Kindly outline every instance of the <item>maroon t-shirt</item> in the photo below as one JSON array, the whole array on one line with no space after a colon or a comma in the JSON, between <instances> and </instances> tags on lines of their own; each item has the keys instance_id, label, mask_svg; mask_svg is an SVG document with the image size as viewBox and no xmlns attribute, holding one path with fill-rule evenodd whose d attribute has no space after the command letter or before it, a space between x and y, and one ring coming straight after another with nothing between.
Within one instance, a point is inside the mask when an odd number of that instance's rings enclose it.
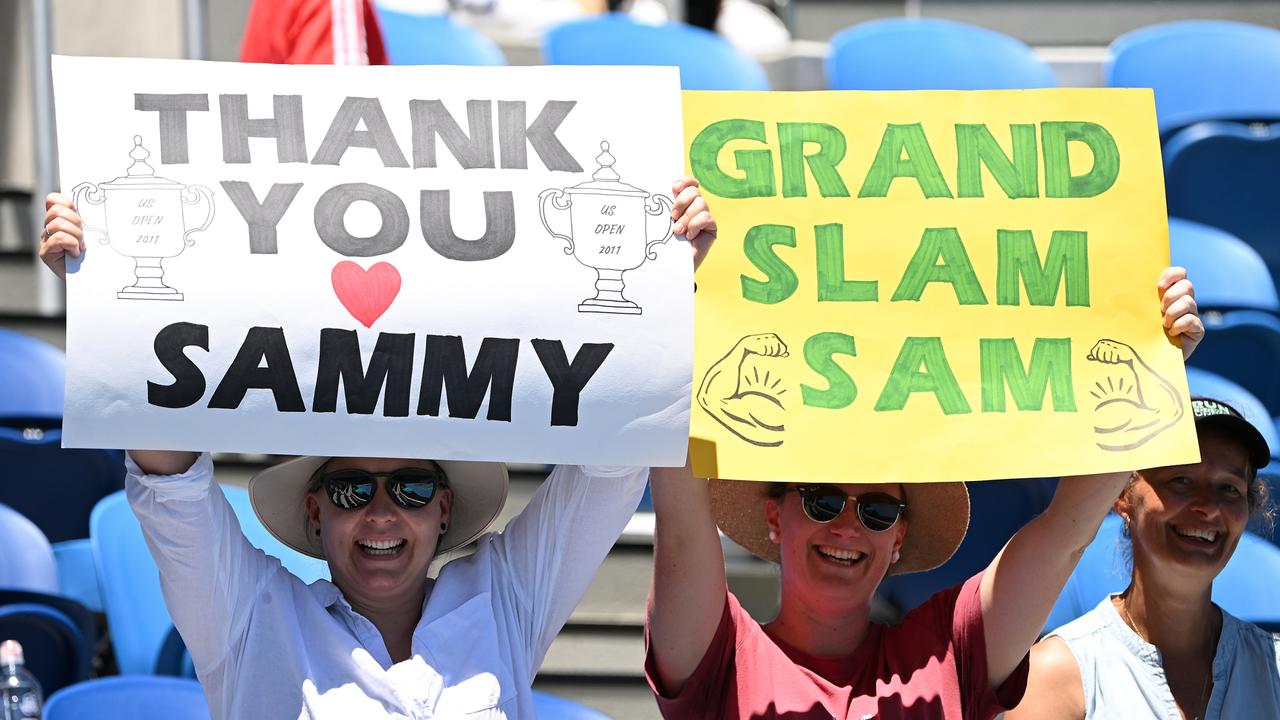
<instances>
[{"instance_id":1,"label":"maroon t-shirt","mask_svg":"<svg viewBox=\"0 0 1280 720\"><path fill-rule=\"evenodd\" d=\"M989 686L979 588L981 573L959 586L940 591L894 626L872 623L865 639L850 656L835 658L814 657L770 637L729 592L721 623L702 661L677 696L670 696L660 686L651 648L647 648L645 670L663 716L668 719L717 718L752 720L819 718L838 720L905 719L987 720L1019 703L1025 689L1028 664L1027 657L997 691Z\"/></svg>"}]
</instances>

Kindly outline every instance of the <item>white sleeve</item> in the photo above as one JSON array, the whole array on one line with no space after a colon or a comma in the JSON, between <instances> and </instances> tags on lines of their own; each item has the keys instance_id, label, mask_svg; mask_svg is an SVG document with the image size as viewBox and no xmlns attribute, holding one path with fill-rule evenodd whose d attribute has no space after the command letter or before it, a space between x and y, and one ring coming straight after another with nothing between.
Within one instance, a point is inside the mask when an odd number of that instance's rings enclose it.
<instances>
[{"instance_id":1,"label":"white sleeve","mask_svg":"<svg viewBox=\"0 0 1280 720\"><path fill-rule=\"evenodd\" d=\"M185 473L169 476L145 475L131 458L126 457L126 491L131 508L139 520L147 544L156 563L167 608L198 669L204 670L219 665L248 621L249 609L265 581L280 564L252 546L243 535L233 510L214 481L211 456L205 452Z\"/></svg>"},{"instance_id":2,"label":"white sleeve","mask_svg":"<svg viewBox=\"0 0 1280 720\"><path fill-rule=\"evenodd\" d=\"M494 539L493 549L513 590L529 661L528 668L538 669L550 645L586 591L594 575L636 509L648 478L648 468L601 466L558 466L533 496L526 508L510 521L500 536Z\"/></svg>"}]
</instances>

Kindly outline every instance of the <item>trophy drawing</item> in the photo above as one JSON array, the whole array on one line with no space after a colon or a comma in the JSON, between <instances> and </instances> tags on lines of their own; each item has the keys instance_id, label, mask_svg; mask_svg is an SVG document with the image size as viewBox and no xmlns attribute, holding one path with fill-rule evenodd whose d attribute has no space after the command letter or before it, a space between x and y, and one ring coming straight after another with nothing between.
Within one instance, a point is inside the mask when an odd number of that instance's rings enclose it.
<instances>
[{"instance_id":1,"label":"trophy drawing","mask_svg":"<svg viewBox=\"0 0 1280 720\"><path fill-rule=\"evenodd\" d=\"M609 142L600 142L601 152L596 158L598 167L591 180L569 188L555 188L544 190L539 197L540 218L549 234L568 243L563 252L597 271L596 294L577 305L580 312L627 314L642 314L642 307L623 296L624 284L623 273L640 267L646 259L657 260L654 248L672 238L671 199L663 195L652 195L641 189L622 182L613 166L616 160L609 151ZM553 228L552 220L568 209L569 231L565 234ZM651 216L659 219L660 233L651 233L648 220Z\"/></svg>"},{"instance_id":2,"label":"trophy drawing","mask_svg":"<svg viewBox=\"0 0 1280 720\"><path fill-rule=\"evenodd\" d=\"M117 253L135 259L135 283L118 291L117 297L123 299L182 300L184 294L165 284L162 260L182 253L186 246L194 245L191 234L207 230L214 217L213 197L209 189L196 185L189 186L156 175L154 170L146 161L150 154L142 145L141 136L133 136L134 146L128 155L133 161L123 176L100 184L82 182L73 189L72 198L80 212L86 229L99 233L101 244L109 244ZM191 228L186 218L186 208L204 206L204 216L198 227ZM100 206L101 224L91 224L89 216L90 206Z\"/></svg>"}]
</instances>

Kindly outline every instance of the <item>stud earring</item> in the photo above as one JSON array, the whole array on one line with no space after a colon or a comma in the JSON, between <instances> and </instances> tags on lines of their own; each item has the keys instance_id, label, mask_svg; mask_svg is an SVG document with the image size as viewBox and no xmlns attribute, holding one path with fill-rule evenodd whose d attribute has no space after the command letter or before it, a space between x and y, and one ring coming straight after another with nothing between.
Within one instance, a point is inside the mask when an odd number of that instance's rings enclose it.
<instances>
[{"instance_id":1,"label":"stud earring","mask_svg":"<svg viewBox=\"0 0 1280 720\"><path fill-rule=\"evenodd\" d=\"M769 530L769 540L777 545L778 542L778 533L774 530Z\"/></svg>"},{"instance_id":2,"label":"stud earring","mask_svg":"<svg viewBox=\"0 0 1280 720\"><path fill-rule=\"evenodd\" d=\"M442 522L440 526L440 530L441 534L443 534L447 532L447 524Z\"/></svg>"},{"instance_id":3,"label":"stud earring","mask_svg":"<svg viewBox=\"0 0 1280 720\"><path fill-rule=\"evenodd\" d=\"M900 559L900 550L895 550L892 557L891 563L897 563Z\"/></svg>"},{"instance_id":4,"label":"stud earring","mask_svg":"<svg viewBox=\"0 0 1280 720\"><path fill-rule=\"evenodd\" d=\"M320 528L315 528L314 533L316 537L320 537L321 533Z\"/></svg>"},{"instance_id":5,"label":"stud earring","mask_svg":"<svg viewBox=\"0 0 1280 720\"><path fill-rule=\"evenodd\" d=\"M1123 523L1122 534L1125 538L1129 538L1131 536L1130 521L1128 516L1123 516Z\"/></svg>"}]
</instances>

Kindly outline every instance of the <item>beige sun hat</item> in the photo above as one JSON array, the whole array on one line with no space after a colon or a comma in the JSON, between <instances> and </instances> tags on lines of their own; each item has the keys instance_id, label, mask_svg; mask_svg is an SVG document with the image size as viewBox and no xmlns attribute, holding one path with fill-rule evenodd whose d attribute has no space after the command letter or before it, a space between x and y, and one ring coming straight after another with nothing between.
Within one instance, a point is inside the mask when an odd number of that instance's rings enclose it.
<instances>
[{"instance_id":1,"label":"beige sun hat","mask_svg":"<svg viewBox=\"0 0 1280 720\"><path fill-rule=\"evenodd\" d=\"M958 483L903 483L907 511L908 529L901 548L899 561L890 566L888 575L895 575L930 570L943 564L953 555L966 534L970 517L970 504L966 485ZM720 529L735 542L762 559L776 563L780 560L778 546L770 540L764 505L771 483L765 482L711 479L708 483L713 514Z\"/></svg>"},{"instance_id":2,"label":"beige sun hat","mask_svg":"<svg viewBox=\"0 0 1280 720\"><path fill-rule=\"evenodd\" d=\"M331 458L327 457L306 456L284 462L260 471L249 481L248 490L254 511L268 531L287 546L312 557L325 559L320 538L315 532L309 533L305 498L308 484L315 472ZM470 543L485 532L504 506L508 488L508 476L505 464L493 462L449 461L435 461L446 475L452 498L448 529L439 540L437 555Z\"/></svg>"}]
</instances>

